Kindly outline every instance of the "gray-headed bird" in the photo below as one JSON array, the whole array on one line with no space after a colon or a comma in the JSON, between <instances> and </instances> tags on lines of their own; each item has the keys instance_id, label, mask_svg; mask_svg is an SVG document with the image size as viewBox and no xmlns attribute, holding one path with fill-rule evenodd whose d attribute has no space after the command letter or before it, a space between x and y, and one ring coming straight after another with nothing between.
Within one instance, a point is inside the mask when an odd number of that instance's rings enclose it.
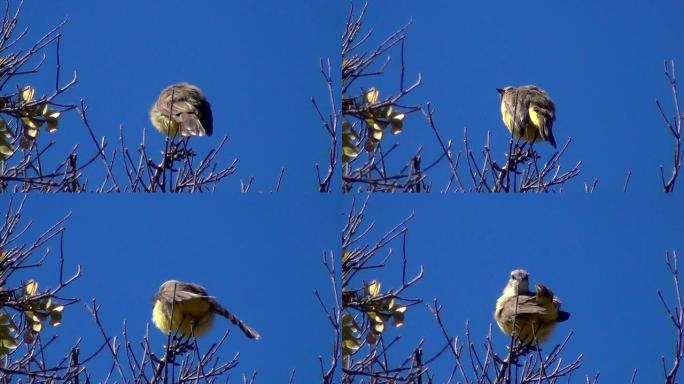
<instances>
[{"instance_id":1,"label":"gray-headed bird","mask_svg":"<svg viewBox=\"0 0 684 384\"><path fill-rule=\"evenodd\" d=\"M536 292L529 291L528 271L518 269L511 272L510 278L500 297L496 303L494 317L501 330L508 336L513 336L526 346L532 346L546 341L557 324L570 318L570 313L560 310L560 301L551 290L541 284L536 285Z\"/></svg>"},{"instance_id":2,"label":"gray-headed bird","mask_svg":"<svg viewBox=\"0 0 684 384\"><path fill-rule=\"evenodd\" d=\"M497 89L501 97L501 112L504 123L515 139L522 139L528 142L533 143L540 140L547 141L556 149L556 142L552 132L552 128L555 118L555 106L553 102L546 91L534 85L525 85L527 86L514 87L508 86L501 89Z\"/></svg>"},{"instance_id":3,"label":"gray-headed bird","mask_svg":"<svg viewBox=\"0 0 684 384\"><path fill-rule=\"evenodd\" d=\"M150 110L150 118L153 125L160 132L168 136L174 136L179 135L183 137L194 136L210 136L213 131L213 118L210 104L205 97L202 91L196 86L186 83L177 83L166 88L162 91Z\"/></svg>"},{"instance_id":4,"label":"gray-headed bird","mask_svg":"<svg viewBox=\"0 0 684 384\"><path fill-rule=\"evenodd\" d=\"M174 280L169 280L162 284L153 299L153 310L152 319L157 328L165 333L178 332L187 337L197 337L203 335L211 328L215 314L225 317L240 328L248 338L259 340L261 337L257 331L245 323L219 304L213 296L209 296L202 286L192 283L186 283Z\"/></svg>"}]
</instances>

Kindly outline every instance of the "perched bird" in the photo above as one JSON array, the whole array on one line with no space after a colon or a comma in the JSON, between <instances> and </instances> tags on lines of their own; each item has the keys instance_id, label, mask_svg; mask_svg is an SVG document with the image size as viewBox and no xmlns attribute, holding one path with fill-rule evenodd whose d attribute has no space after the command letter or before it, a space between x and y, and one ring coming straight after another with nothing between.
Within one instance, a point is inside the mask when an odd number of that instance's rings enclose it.
<instances>
[{"instance_id":1,"label":"perched bird","mask_svg":"<svg viewBox=\"0 0 684 384\"><path fill-rule=\"evenodd\" d=\"M510 279L496 303L494 317L501 330L508 336L514 336L524 345L531 345L540 344L547 340L557 323L565 321L570 317L570 313L560 310L560 301L551 290L541 284L536 285L536 293L530 291L527 271L518 269L511 272Z\"/></svg>"},{"instance_id":2,"label":"perched bird","mask_svg":"<svg viewBox=\"0 0 684 384\"><path fill-rule=\"evenodd\" d=\"M556 142L552 132L552 128L555 118L555 106L553 102L546 91L534 85L525 85L527 86L515 87L508 86L501 89L497 89L501 97L501 108L502 118L504 123L515 138L519 138L531 143L541 140L547 141L556 149Z\"/></svg>"},{"instance_id":3,"label":"perched bird","mask_svg":"<svg viewBox=\"0 0 684 384\"><path fill-rule=\"evenodd\" d=\"M202 91L196 86L186 83L177 83L166 88L162 91L150 110L150 118L153 125L159 131L168 136L174 136L179 135L184 137L191 136L210 136L213 131L213 118L210 104L206 99Z\"/></svg>"},{"instance_id":4,"label":"perched bird","mask_svg":"<svg viewBox=\"0 0 684 384\"><path fill-rule=\"evenodd\" d=\"M207 332L212 326L214 314L223 316L239 327L248 338L259 340L261 337L258 332L238 318L218 303L214 297L208 295L205 289L201 285L170 280L162 284L153 299L153 310L152 319L157 328L165 333L178 332L187 337L197 337Z\"/></svg>"}]
</instances>

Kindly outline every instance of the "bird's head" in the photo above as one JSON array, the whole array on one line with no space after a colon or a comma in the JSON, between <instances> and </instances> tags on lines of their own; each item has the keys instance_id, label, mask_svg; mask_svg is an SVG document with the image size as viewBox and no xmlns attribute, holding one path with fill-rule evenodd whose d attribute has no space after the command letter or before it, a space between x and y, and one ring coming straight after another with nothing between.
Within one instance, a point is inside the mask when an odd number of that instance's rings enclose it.
<instances>
[{"instance_id":1,"label":"bird's head","mask_svg":"<svg viewBox=\"0 0 684 384\"><path fill-rule=\"evenodd\" d=\"M511 289L512 293L518 294L522 294L529 293L529 289L528 272L522 269L516 269L511 272L510 278L507 285L507 289Z\"/></svg>"},{"instance_id":2,"label":"bird's head","mask_svg":"<svg viewBox=\"0 0 684 384\"><path fill-rule=\"evenodd\" d=\"M505 93L514 88L511 86L507 86L503 88L497 88L497 92L499 93L500 97L504 98L503 97Z\"/></svg>"}]
</instances>

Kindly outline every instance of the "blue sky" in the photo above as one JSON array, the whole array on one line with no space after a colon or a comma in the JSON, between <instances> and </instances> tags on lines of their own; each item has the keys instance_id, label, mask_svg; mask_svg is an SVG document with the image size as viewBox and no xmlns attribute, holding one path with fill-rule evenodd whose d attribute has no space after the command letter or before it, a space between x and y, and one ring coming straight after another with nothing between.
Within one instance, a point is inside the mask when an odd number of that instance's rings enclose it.
<instances>
[{"instance_id":1,"label":"blue sky","mask_svg":"<svg viewBox=\"0 0 684 384\"><path fill-rule=\"evenodd\" d=\"M662 102L669 116L675 115L670 90L663 74L663 60L677 59L681 71L684 55L681 44L684 39L681 17L684 13L684 2L671 0L652 2L615 0L585 3L533 1L521 2L469 2L439 1L421 2L398 0L389 6L387 2L372 2L368 8L365 28L374 31L367 50L412 19L405 50L407 84L412 83L421 72L424 85L404 100L404 104L431 102L436 110L435 119L443 138L453 138L458 149L462 148L464 126L468 128L470 142L478 159L488 131L492 133L493 152L501 159L508 146L509 134L501 120L497 88L508 85L536 84L547 90L556 102L557 116L554 132L559 145L571 137L573 141L562 162L565 169L582 160L582 175L565 189L580 192L584 182L599 178L598 191L621 191L627 170L632 170L631 191L660 191L658 165L665 164L668 175L672 162L673 141L655 106L656 97ZM400 143L400 150L392 156L403 165L420 145L424 146L424 164L435 158L439 148L433 134L419 113L407 118L403 134L388 139L388 143ZM381 96L396 92L399 86L399 49L393 51L386 75L381 78L370 78L358 83L353 91L373 85L381 89ZM447 162L431 177L441 189L446 182L449 170ZM552 148L547 144L537 146L545 160L550 156Z\"/></svg>"},{"instance_id":2,"label":"blue sky","mask_svg":"<svg viewBox=\"0 0 684 384\"><path fill-rule=\"evenodd\" d=\"M34 195L29 198L23 216L25 224L33 220L33 228L21 243L27 242L69 212L73 214L66 224L64 249L66 262L65 274L73 272L79 263L83 274L63 295L81 297L82 302L66 308L62 327L45 327L46 335L60 335L49 358L60 359L77 338L83 337L82 356L87 356L103 342L85 306L94 297L101 306L100 313L109 336L120 335L123 321L127 321L129 336L137 346L150 322L152 297L161 283L172 278L200 283L227 308L260 332L263 338L257 342L247 339L238 329L223 318L217 318L212 332L198 340L204 351L228 329L232 331L220 355L226 360L240 351L239 366L233 372L230 382L241 382L241 374L257 372L258 383L287 382L292 369L296 368L296 383L320 382L319 355L329 359L332 344L330 326L313 293L317 289L329 306L333 304L329 278L322 263L323 251L336 249L339 243L338 218L330 212L339 211L332 200L320 195L282 195L273 196L246 196L233 200L202 198L172 198L168 196L147 196L133 199L116 196L49 197ZM40 290L57 282L58 254L53 254L43 268L23 271L14 278L38 280ZM95 381L102 381L111 361L103 357L92 362L89 367ZM151 343L158 355L167 339L150 324ZM57 242L49 243L53 252L58 251Z\"/></svg>"},{"instance_id":3,"label":"blue sky","mask_svg":"<svg viewBox=\"0 0 684 384\"><path fill-rule=\"evenodd\" d=\"M165 86L180 81L188 81L201 87L212 104L214 115L214 137L193 140L196 151L203 153L217 144L225 133L230 139L219 158L223 165L239 157L238 171L218 190L239 191L240 181L255 176L254 189L267 191L273 188L281 167L287 167L281 190L300 191L317 191L314 163L327 161L328 139L311 104L311 97L327 101L325 84L319 72L319 58L333 57L338 69L339 37L341 32L342 8L327 1L289 3L278 1L246 2L206 2L189 6L185 1L107 3L86 1L48 2L26 1L21 27L30 24L27 43L36 39L65 18L69 18L61 44L62 79L68 79L75 69L79 75L79 84L63 97L62 102L77 102L83 97L89 107L90 121L98 136L106 136L112 145L117 143L120 124L124 127L132 149L139 143L143 127L151 128L148 115L152 103ZM60 132L50 137L57 142L56 154L63 154L76 143L82 143L82 159L94 148L76 112L63 117ZM54 88L54 49L50 49L43 73L25 78L40 94ZM148 133L151 153L157 153L163 142L161 135L153 131Z\"/></svg>"},{"instance_id":4,"label":"blue sky","mask_svg":"<svg viewBox=\"0 0 684 384\"><path fill-rule=\"evenodd\" d=\"M492 318L494 304L513 269L524 268L528 270L532 284L539 282L549 286L562 301L564 309L572 313L568 321L559 325L544 349L548 351L572 330L576 333L563 355L565 362L584 352L584 365L573 378L578 381L599 371L603 382L627 382L634 368L638 368L638 382L655 382L662 379L661 355L671 364L675 333L655 293L660 288L669 299L673 297L672 281L664 263L665 251L674 249L684 256L681 229L684 224L681 199L657 198L644 205L639 199L621 196L573 197L562 202L547 198L521 198L493 199L482 196L467 196L457 199L382 196L371 198L365 224L376 222L370 238L376 239L414 211L416 216L409 222L407 239L408 277L415 276L422 264L426 276L403 296L423 298L428 305L436 297L443 306L442 318L452 335L464 340L465 321L470 320L473 341L480 350L489 326L493 326L494 341L498 353L503 354L509 339L501 333ZM395 347L395 364L421 340L425 339L425 360L441 347L443 339L435 321L423 304L408 310L404 327L389 330L386 337L402 336ZM391 245L395 253L384 270L368 270L357 277L366 281L379 278L386 290L401 283L402 243L399 239ZM436 382L445 382L453 365L447 352L433 367ZM359 286L361 279L352 285Z\"/></svg>"}]
</instances>

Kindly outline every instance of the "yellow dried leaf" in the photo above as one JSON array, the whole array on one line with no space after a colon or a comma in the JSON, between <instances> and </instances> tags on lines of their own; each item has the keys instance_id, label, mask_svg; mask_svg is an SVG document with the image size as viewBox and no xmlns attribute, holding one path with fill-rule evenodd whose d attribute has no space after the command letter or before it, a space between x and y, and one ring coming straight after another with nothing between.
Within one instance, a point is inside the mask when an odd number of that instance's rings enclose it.
<instances>
[{"instance_id":1,"label":"yellow dried leaf","mask_svg":"<svg viewBox=\"0 0 684 384\"><path fill-rule=\"evenodd\" d=\"M390 119L396 121L401 121L405 118L405 114L403 113L398 112L393 115L390 115Z\"/></svg>"},{"instance_id":2,"label":"yellow dried leaf","mask_svg":"<svg viewBox=\"0 0 684 384\"><path fill-rule=\"evenodd\" d=\"M64 306L62 305L56 305L51 308L50 307L50 312L53 313L59 313L63 312Z\"/></svg>"},{"instance_id":3,"label":"yellow dried leaf","mask_svg":"<svg viewBox=\"0 0 684 384\"><path fill-rule=\"evenodd\" d=\"M356 146L352 145L344 145L342 149L343 151L343 157L347 158L346 162L347 161L349 161L357 157L360 153L359 149Z\"/></svg>"},{"instance_id":4,"label":"yellow dried leaf","mask_svg":"<svg viewBox=\"0 0 684 384\"><path fill-rule=\"evenodd\" d=\"M394 308L393 312L396 313L404 313L407 309L407 307L402 305L398 305Z\"/></svg>"},{"instance_id":5,"label":"yellow dried leaf","mask_svg":"<svg viewBox=\"0 0 684 384\"><path fill-rule=\"evenodd\" d=\"M360 341L356 338L349 338L343 340L342 345L343 349L343 353L344 353L346 349L346 354L348 354L358 350L361 346Z\"/></svg>"},{"instance_id":6,"label":"yellow dried leaf","mask_svg":"<svg viewBox=\"0 0 684 384\"><path fill-rule=\"evenodd\" d=\"M6 157L7 157L11 156L14 152L15 151L13 146L7 142L0 140L0 155Z\"/></svg>"},{"instance_id":7,"label":"yellow dried leaf","mask_svg":"<svg viewBox=\"0 0 684 384\"><path fill-rule=\"evenodd\" d=\"M33 140L33 139L37 138L39 134L39 130L35 128L26 128L24 131L25 136L29 137L28 138Z\"/></svg>"},{"instance_id":8,"label":"yellow dried leaf","mask_svg":"<svg viewBox=\"0 0 684 384\"><path fill-rule=\"evenodd\" d=\"M374 322L383 322L383 320L381 316L377 313L373 311L368 311L370 312L367 312L368 317Z\"/></svg>"},{"instance_id":9,"label":"yellow dried leaf","mask_svg":"<svg viewBox=\"0 0 684 384\"><path fill-rule=\"evenodd\" d=\"M32 117L24 116L26 117L21 117L21 120L23 124L26 128L32 129L36 129L40 127L44 122L44 121L31 118Z\"/></svg>"},{"instance_id":10,"label":"yellow dried leaf","mask_svg":"<svg viewBox=\"0 0 684 384\"><path fill-rule=\"evenodd\" d=\"M42 323L40 322L34 322L33 324L32 322L32 327L31 327L34 332L39 333L42 329Z\"/></svg>"},{"instance_id":11,"label":"yellow dried leaf","mask_svg":"<svg viewBox=\"0 0 684 384\"><path fill-rule=\"evenodd\" d=\"M21 97L24 102L30 102L33 98L35 91L36 90L32 87L27 85L23 89L21 93Z\"/></svg>"},{"instance_id":12,"label":"yellow dried leaf","mask_svg":"<svg viewBox=\"0 0 684 384\"><path fill-rule=\"evenodd\" d=\"M387 127L388 123L378 120L376 120L368 119L374 123L370 124L369 124L372 129L377 130L383 130Z\"/></svg>"},{"instance_id":13,"label":"yellow dried leaf","mask_svg":"<svg viewBox=\"0 0 684 384\"><path fill-rule=\"evenodd\" d=\"M48 113L49 109L48 108L48 104L46 103L40 104L42 105L37 106L37 114L39 115L46 116Z\"/></svg>"},{"instance_id":14,"label":"yellow dried leaf","mask_svg":"<svg viewBox=\"0 0 684 384\"><path fill-rule=\"evenodd\" d=\"M358 136L356 132L352 129L351 124L347 123L346 124L346 128L344 122L343 125L343 140L351 141L355 141L358 140Z\"/></svg>"},{"instance_id":15,"label":"yellow dried leaf","mask_svg":"<svg viewBox=\"0 0 684 384\"><path fill-rule=\"evenodd\" d=\"M395 303L394 298L388 298L384 303L383 307L387 310L391 310Z\"/></svg>"},{"instance_id":16,"label":"yellow dried leaf","mask_svg":"<svg viewBox=\"0 0 684 384\"><path fill-rule=\"evenodd\" d=\"M372 129L371 132L371 138L377 142L381 141L383 136L383 131L380 129Z\"/></svg>"},{"instance_id":17,"label":"yellow dried leaf","mask_svg":"<svg viewBox=\"0 0 684 384\"><path fill-rule=\"evenodd\" d=\"M366 288L367 294L369 296L373 297L378 295L380 291L381 285L380 281L374 280L370 282L369 282Z\"/></svg>"},{"instance_id":18,"label":"yellow dried leaf","mask_svg":"<svg viewBox=\"0 0 684 384\"><path fill-rule=\"evenodd\" d=\"M12 131L3 127L1 128L0 129L0 140L5 141L5 139L10 139L14 138L14 135Z\"/></svg>"},{"instance_id":19,"label":"yellow dried leaf","mask_svg":"<svg viewBox=\"0 0 684 384\"><path fill-rule=\"evenodd\" d=\"M376 103L377 100L379 96L379 92L376 88L371 88L366 92L366 96L365 96L367 103L372 104Z\"/></svg>"},{"instance_id":20,"label":"yellow dried leaf","mask_svg":"<svg viewBox=\"0 0 684 384\"><path fill-rule=\"evenodd\" d=\"M61 113L61 112L54 110L46 110L46 113L43 114L44 117L49 118L57 119L60 117Z\"/></svg>"},{"instance_id":21,"label":"yellow dried leaf","mask_svg":"<svg viewBox=\"0 0 684 384\"><path fill-rule=\"evenodd\" d=\"M24 290L27 295L34 295L37 290L38 286L38 283L34 280L29 280L29 282L25 285Z\"/></svg>"},{"instance_id":22,"label":"yellow dried leaf","mask_svg":"<svg viewBox=\"0 0 684 384\"><path fill-rule=\"evenodd\" d=\"M39 323L43 320L45 316L41 314L31 311L25 311L24 313L28 321L34 323Z\"/></svg>"},{"instance_id":23,"label":"yellow dried leaf","mask_svg":"<svg viewBox=\"0 0 684 384\"><path fill-rule=\"evenodd\" d=\"M381 333L383 332L385 327L384 323L380 322L376 322L378 323L374 323L373 328L373 330L377 333Z\"/></svg>"},{"instance_id":24,"label":"yellow dried leaf","mask_svg":"<svg viewBox=\"0 0 684 384\"><path fill-rule=\"evenodd\" d=\"M18 347L18 343L16 339L12 337L8 337L6 338L0 339L0 347L5 348L12 350L17 348Z\"/></svg>"}]
</instances>

